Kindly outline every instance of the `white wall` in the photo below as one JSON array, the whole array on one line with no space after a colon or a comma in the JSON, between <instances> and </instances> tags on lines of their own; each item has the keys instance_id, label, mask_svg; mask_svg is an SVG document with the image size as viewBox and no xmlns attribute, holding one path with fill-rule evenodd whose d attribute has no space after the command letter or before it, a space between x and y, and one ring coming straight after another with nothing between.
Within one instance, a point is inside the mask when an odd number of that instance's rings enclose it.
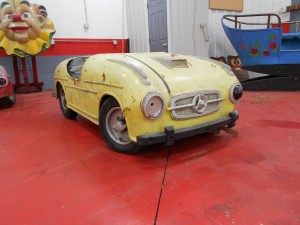
<instances>
[{"instance_id":1,"label":"white wall","mask_svg":"<svg viewBox=\"0 0 300 225\"><path fill-rule=\"evenodd\" d=\"M209 33L210 39L209 56L218 57L220 56L237 55L231 44L226 36L221 24L221 18L226 14L249 14L272 13L276 13L280 15L283 21L287 21L289 18L289 13L284 13L282 12L285 7L291 5L291 0L244 0L244 8L243 12L239 12L216 10L209 10ZM257 20L254 22L266 22L262 21Z\"/></svg>"},{"instance_id":2,"label":"white wall","mask_svg":"<svg viewBox=\"0 0 300 225\"><path fill-rule=\"evenodd\" d=\"M208 25L208 0L168 0L169 13L169 42L171 42L171 45L169 45L169 51L173 53L177 53L191 55L204 56L208 56L208 43L206 42L206 38L203 31L200 27L201 23L202 24Z\"/></svg>"},{"instance_id":3,"label":"white wall","mask_svg":"<svg viewBox=\"0 0 300 225\"><path fill-rule=\"evenodd\" d=\"M193 55L206 56L208 55L208 42L205 41L205 37L201 28L200 29L200 24L204 23L208 26L208 4L207 0L167 0L168 16L168 50L173 53ZM150 51L149 44L149 30L148 21L147 0L127 0L128 29L131 47L130 46L131 52L146 52Z\"/></svg>"},{"instance_id":4,"label":"white wall","mask_svg":"<svg viewBox=\"0 0 300 225\"><path fill-rule=\"evenodd\" d=\"M53 21L56 31L54 38L119 38L117 39L128 38L126 14L125 5L126 0L86 0L87 14L89 29L85 29L84 26L86 22L84 0L32 0L29 2L43 5L47 8L49 17Z\"/></svg>"},{"instance_id":5,"label":"white wall","mask_svg":"<svg viewBox=\"0 0 300 225\"><path fill-rule=\"evenodd\" d=\"M128 30L128 35L130 39L130 51L133 52L148 52L150 51L149 42L149 34L148 17L147 4L147 0L127 0L126 8L127 12Z\"/></svg>"},{"instance_id":6,"label":"white wall","mask_svg":"<svg viewBox=\"0 0 300 225\"><path fill-rule=\"evenodd\" d=\"M148 23L147 0L86 0L87 14L89 29L84 29L84 24L86 23L85 14L84 0L32 0L32 3L42 4L47 7L49 16L54 23L57 32L54 37L61 38L130 38L132 52L145 52L149 51L149 36ZM167 0L168 6L169 51L175 53L190 54L204 56L224 56L236 54L232 46L225 35L221 23L221 19L224 14L238 14L238 12L215 10L208 10L208 0ZM244 0L244 10L240 14L262 13L273 12L277 13L286 6L291 4L291 0ZM205 41L203 30L199 28L201 23L206 23L209 37L209 43ZM288 13L282 13L281 16L285 20L290 17Z\"/></svg>"}]
</instances>

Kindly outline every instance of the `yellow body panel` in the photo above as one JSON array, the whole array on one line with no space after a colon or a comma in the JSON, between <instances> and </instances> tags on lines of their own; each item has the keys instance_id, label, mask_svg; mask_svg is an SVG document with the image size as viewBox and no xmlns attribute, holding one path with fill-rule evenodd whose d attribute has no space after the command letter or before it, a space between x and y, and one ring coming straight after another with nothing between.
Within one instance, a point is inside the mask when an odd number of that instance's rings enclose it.
<instances>
[{"instance_id":1,"label":"yellow body panel","mask_svg":"<svg viewBox=\"0 0 300 225\"><path fill-rule=\"evenodd\" d=\"M172 126L176 129L185 128L217 120L228 116L230 112L234 111L234 104L230 99L230 88L234 83L238 83L237 79L234 75L230 74L220 65L207 60L200 59L195 57L178 55L172 55L165 53L145 53L141 54L101 54L92 56L86 59L79 78L73 78L68 74L67 65L70 59L62 62L57 68L55 72L55 84L60 83L65 91L68 107L95 123L99 125L99 110L103 99L107 96L112 96L117 100L122 110L125 117L129 135L131 139L136 142L136 137L142 135L163 132L165 127ZM220 109L217 111L200 117L185 119L174 119L168 109L170 106L170 100L173 96L205 90L218 90L223 98ZM150 92L158 92L163 96L166 104L166 109L160 118L156 119L150 119L145 116L141 109L141 102L145 95ZM153 58L162 57L177 59L186 59L187 66L173 68L167 67ZM141 78L137 71L119 62L125 62L136 67L146 75L146 79Z\"/></svg>"}]
</instances>

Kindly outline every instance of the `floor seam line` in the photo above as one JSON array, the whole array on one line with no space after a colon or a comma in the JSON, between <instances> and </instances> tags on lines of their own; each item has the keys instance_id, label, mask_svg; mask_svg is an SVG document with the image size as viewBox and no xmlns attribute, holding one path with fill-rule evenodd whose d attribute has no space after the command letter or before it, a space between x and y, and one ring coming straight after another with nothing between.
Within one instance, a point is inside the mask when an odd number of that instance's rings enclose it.
<instances>
[{"instance_id":1,"label":"floor seam line","mask_svg":"<svg viewBox=\"0 0 300 225\"><path fill-rule=\"evenodd\" d=\"M162 196L162 194L164 186L165 179L168 165L170 155L171 147L167 147L169 148L168 150L168 154L165 166L164 173L161 186L160 193L157 206L156 212L154 220L154 225L156 225L159 209Z\"/></svg>"}]
</instances>

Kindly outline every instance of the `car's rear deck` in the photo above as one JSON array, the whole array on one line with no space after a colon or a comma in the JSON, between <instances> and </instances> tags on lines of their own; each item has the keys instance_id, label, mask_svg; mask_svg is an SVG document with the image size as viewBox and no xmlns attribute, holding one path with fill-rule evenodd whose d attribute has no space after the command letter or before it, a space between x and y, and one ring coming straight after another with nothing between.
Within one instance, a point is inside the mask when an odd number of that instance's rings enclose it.
<instances>
[{"instance_id":1,"label":"car's rear deck","mask_svg":"<svg viewBox=\"0 0 300 225\"><path fill-rule=\"evenodd\" d=\"M111 151L100 136L96 125L81 117L74 120L68 120L63 117L57 101L51 97L51 92L34 93L17 95L17 104L10 108L0 107L1 124L0 129L0 225L35 225L88 224L103 225L158 224L165 225L186 224L190 225L209 224L274 224L287 225L300 224L300 92L246 92L236 109L241 113L235 129L240 136L234 137L222 132L218 135L204 135L178 141L175 146L167 147L156 145L137 155L125 155Z\"/></svg>"}]
</instances>

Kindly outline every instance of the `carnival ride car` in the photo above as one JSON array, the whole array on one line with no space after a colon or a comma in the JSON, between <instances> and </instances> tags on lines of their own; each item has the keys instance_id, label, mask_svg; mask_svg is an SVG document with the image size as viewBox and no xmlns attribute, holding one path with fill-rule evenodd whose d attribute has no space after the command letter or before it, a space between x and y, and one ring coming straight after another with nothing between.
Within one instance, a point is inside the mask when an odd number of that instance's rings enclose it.
<instances>
[{"instance_id":1,"label":"carnival ride car","mask_svg":"<svg viewBox=\"0 0 300 225\"><path fill-rule=\"evenodd\" d=\"M60 107L65 117L71 119L75 118L79 114L98 125L103 138L113 150L124 153L134 153L140 151L143 146L159 143L171 145L178 139L203 133L218 132L222 129L228 129L234 126L239 116L238 112L233 109L243 94L242 86L232 72L230 67L222 63L208 59L163 53L149 53L131 54L100 54L87 57L74 57L61 62L56 68L54 77L55 87L55 95L59 100Z\"/></svg>"},{"instance_id":2,"label":"carnival ride car","mask_svg":"<svg viewBox=\"0 0 300 225\"><path fill-rule=\"evenodd\" d=\"M222 19L222 24L225 32L241 59L242 61L243 68L248 70L267 74L271 75L286 76L300 75L300 32L287 33L283 33L281 26L282 25L280 17L276 14L252 14L248 15L225 15ZM267 18L267 23L258 23L246 21L244 19L253 19L253 17L263 17ZM234 28L230 27L224 23L228 21L234 24ZM265 28L257 28L257 26L268 26ZM271 23L275 18L277 23ZM256 29L250 29L255 25ZM241 29L243 25L246 29Z\"/></svg>"},{"instance_id":3,"label":"carnival ride car","mask_svg":"<svg viewBox=\"0 0 300 225\"><path fill-rule=\"evenodd\" d=\"M9 75L5 69L5 68L0 65L0 102L2 102L10 106L15 104L16 100L15 92L14 91L13 84Z\"/></svg>"}]
</instances>

